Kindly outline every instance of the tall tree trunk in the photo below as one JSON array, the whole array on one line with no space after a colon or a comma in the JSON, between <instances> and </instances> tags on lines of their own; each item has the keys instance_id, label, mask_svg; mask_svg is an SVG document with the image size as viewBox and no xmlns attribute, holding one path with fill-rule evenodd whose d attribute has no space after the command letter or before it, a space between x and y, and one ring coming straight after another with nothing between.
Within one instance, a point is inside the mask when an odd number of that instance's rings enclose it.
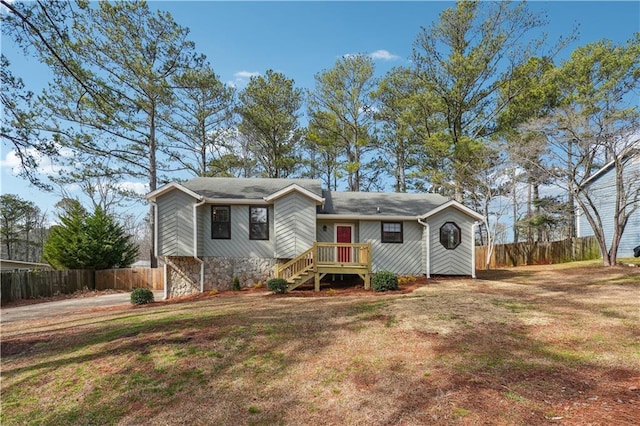
<instances>
[{"instance_id":1,"label":"tall tree trunk","mask_svg":"<svg viewBox=\"0 0 640 426\"><path fill-rule=\"evenodd\" d=\"M512 181L513 187L512 191L513 201L513 243L517 243L519 239L519 235L517 223L518 214L517 191L517 181L516 177L515 166L512 170Z\"/></svg>"},{"instance_id":2,"label":"tall tree trunk","mask_svg":"<svg viewBox=\"0 0 640 426\"><path fill-rule=\"evenodd\" d=\"M533 236L532 231L531 220L533 212L532 207L532 185L529 179L527 187L527 241L530 245L533 241Z\"/></svg>"},{"instance_id":3,"label":"tall tree trunk","mask_svg":"<svg viewBox=\"0 0 640 426\"><path fill-rule=\"evenodd\" d=\"M156 151L157 147L156 138L155 105L154 103L150 118L149 149L149 188L150 192L157 190L157 168ZM150 264L151 268L157 268L158 264L157 255L155 252L156 243L155 226L156 228L154 210L153 206L150 206L150 221L149 219L150 227L151 242L150 253Z\"/></svg>"},{"instance_id":4,"label":"tall tree trunk","mask_svg":"<svg viewBox=\"0 0 640 426\"><path fill-rule=\"evenodd\" d=\"M540 198L539 191L539 183L534 181L532 185L533 185L533 200L534 210L535 216L539 218L541 214ZM543 230L544 231L543 227L538 224L536 228L536 236L538 243L544 240L543 234Z\"/></svg>"},{"instance_id":5,"label":"tall tree trunk","mask_svg":"<svg viewBox=\"0 0 640 426\"><path fill-rule=\"evenodd\" d=\"M569 221L568 222L568 233L567 238L571 239L576 237L576 232L575 199L574 195L575 189L574 184L576 176L575 175L575 168L573 164L573 142L572 138L568 143L567 156L567 161L569 173L567 177L568 185L568 194L567 205ZM603 256L604 258L604 251Z\"/></svg>"}]
</instances>

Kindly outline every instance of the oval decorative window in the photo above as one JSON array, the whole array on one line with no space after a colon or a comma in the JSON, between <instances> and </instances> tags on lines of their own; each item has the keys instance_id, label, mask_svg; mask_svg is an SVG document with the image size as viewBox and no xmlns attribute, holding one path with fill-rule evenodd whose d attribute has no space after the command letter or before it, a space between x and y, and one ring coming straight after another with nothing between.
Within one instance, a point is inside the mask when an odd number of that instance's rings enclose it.
<instances>
[{"instance_id":1,"label":"oval decorative window","mask_svg":"<svg viewBox=\"0 0 640 426\"><path fill-rule=\"evenodd\" d=\"M459 227L453 222L446 222L440 229L440 243L447 249L452 250L456 248L460 245L461 241L461 231Z\"/></svg>"}]
</instances>

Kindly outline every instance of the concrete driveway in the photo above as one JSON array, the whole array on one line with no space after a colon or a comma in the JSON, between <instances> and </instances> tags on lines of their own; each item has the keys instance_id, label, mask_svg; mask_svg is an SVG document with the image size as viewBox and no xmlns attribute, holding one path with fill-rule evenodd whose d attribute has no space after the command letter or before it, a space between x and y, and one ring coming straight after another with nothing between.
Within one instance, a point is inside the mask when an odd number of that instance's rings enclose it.
<instances>
[{"instance_id":1,"label":"concrete driveway","mask_svg":"<svg viewBox=\"0 0 640 426\"><path fill-rule=\"evenodd\" d=\"M130 292L120 293L81 298L76 298L35 304L16 307L2 308L0 311L0 324L5 324L18 321L22 321L35 319L39 320L54 317L60 317L68 314L98 307L110 307L124 305L130 305ZM162 299L164 295L163 291L154 291L154 300L158 301Z\"/></svg>"}]
</instances>

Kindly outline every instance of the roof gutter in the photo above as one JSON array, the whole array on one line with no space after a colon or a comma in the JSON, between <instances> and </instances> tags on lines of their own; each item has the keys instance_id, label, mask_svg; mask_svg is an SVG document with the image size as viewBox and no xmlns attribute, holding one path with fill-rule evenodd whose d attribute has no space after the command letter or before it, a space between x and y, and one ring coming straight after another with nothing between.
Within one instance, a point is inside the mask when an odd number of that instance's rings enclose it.
<instances>
[{"instance_id":1,"label":"roof gutter","mask_svg":"<svg viewBox=\"0 0 640 426\"><path fill-rule=\"evenodd\" d=\"M222 204L231 205L229 204L238 205L255 205L257 204L262 205L266 205L273 204L266 201L262 198L249 199L249 198L245 199L239 198L215 198L203 197L203 202L211 204L215 204L219 205Z\"/></svg>"},{"instance_id":2,"label":"roof gutter","mask_svg":"<svg viewBox=\"0 0 640 426\"><path fill-rule=\"evenodd\" d=\"M352 220L389 221L414 221L420 218L416 216L409 216L397 215L393 216L389 215L369 215L347 214L328 214L317 214L316 216L318 220Z\"/></svg>"}]
</instances>

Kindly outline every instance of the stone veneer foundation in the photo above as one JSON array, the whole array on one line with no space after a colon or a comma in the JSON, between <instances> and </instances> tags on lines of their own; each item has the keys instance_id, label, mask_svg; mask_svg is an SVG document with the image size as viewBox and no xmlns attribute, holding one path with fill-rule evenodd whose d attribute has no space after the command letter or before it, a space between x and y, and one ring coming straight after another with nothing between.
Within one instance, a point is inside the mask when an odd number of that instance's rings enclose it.
<instances>
[{"instance_id":1,"label":"stone veneer foundation","mask_svg":"<svg viewBox=\"0 0 640 426\"><path fill-rule=\"evenodd\" d=\"M234 277L238 277L241 287L251 287L259 283L265 285L268 280L273 277L273 271L277 260L270 258L234 258L212 257L201 257L204 264L204 291L216 291L231 290ZM192 257L180 257L168 256L164 258L167 265L168 298L200 293L200 263Z\"/></svg>"}]
</instances>

